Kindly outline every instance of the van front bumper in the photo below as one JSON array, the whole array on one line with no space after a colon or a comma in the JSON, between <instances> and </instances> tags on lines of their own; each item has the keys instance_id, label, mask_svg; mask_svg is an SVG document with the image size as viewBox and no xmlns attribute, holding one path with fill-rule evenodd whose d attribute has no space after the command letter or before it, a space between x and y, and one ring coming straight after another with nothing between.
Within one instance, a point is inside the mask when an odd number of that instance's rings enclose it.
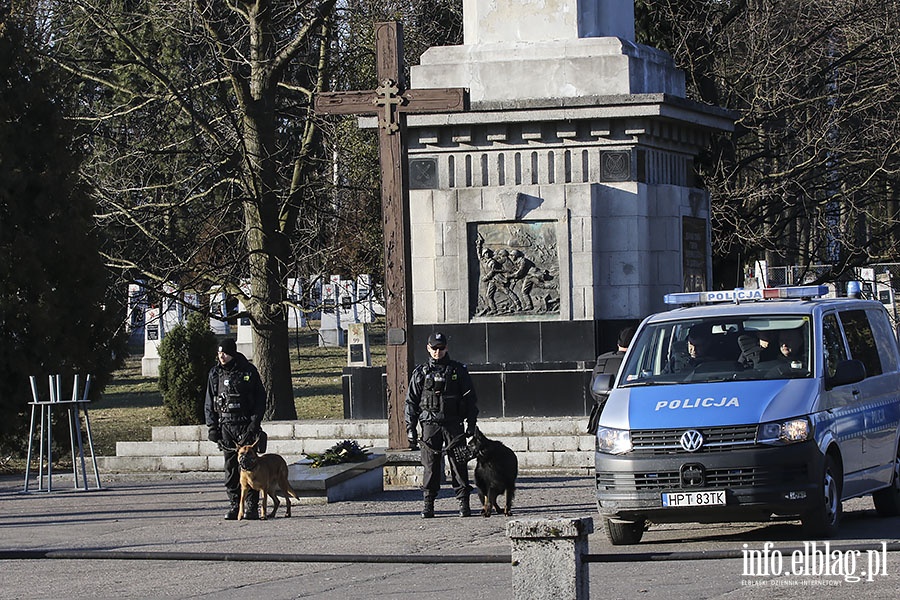
<instances>
[{"instance_id":1,"label":"van front bumper","mask_svg":"<svg viewBox=\"0 0 900 600\"><path fill-rule=\"evenodd\" d=\"M627 521L648 520L656 522L720 522L728 520L767 520L773 516L797 516L823 503L821 490L824 458L815 443L810 441L786 446L757 446L751 449L692 454L642 455L634 453L615 455L596 452L596 478L598 507L602 516ZM662 501L662 493L721 490L725 492L725 505L665 507Z\"/></svg>"}]
</instances>

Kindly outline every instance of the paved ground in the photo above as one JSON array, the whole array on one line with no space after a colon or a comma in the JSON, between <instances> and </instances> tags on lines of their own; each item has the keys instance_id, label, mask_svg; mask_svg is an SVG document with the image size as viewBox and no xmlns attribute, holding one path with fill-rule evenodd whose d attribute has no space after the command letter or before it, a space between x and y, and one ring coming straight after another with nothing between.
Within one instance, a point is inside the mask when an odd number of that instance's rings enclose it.
<instances>
[{"instance_id":1,"label":"paved ground","mask_svg":"<svg viewBox=\"0 0 900 600\"><path fill-rule=\"evenodd\" d=\"M499 600L512 598L510 564L418 564L423 555L503 557L510 553L505 517L460 519L448 489L437 502L437 519L419 519L421 496L417 490L391 490L363 500L330 504L294 506L293 517L262 521L227 522L222 519L226 509L224 490L218 477L198 476L159 480L146 478L104 479L104 489L76 493L55 477L53 492L22 493L22 478L0 479L0 598L244 598L400 599L433 600L484 598ZM520 479L515 518L594 516L597 532L590 536L591 553L679 552L689 550L761 548L765 540L797 546L796 525L727 524L720 526L681 525L652 529L639 547L614 548L609 545L596 516L591 477L524 477ZM665 563L645 558L627 563L590 565L592 597L657 599L688 598L808 598L810 588L758 587L773 578L741 578L741 559ZM863 500L848 506L848 535L834 544L864 543L875 549L879 539L895 540L900 530L900 519L877 519ZM893 598L897 594L900 553L890 553L889 576L867 585L840 584L840 589L815 590L818 598ZM348 562L242 562L234 559L245 553L283 555L341 555ZM86 559L94 552L161 553L176 560L110 560ZM52 550L74 551L85 556L53 557ZM391 562L353 562L354 555L369 561L391 556ZM200 560L192 553L209 553Z\"/></svg>"}]
</instances>

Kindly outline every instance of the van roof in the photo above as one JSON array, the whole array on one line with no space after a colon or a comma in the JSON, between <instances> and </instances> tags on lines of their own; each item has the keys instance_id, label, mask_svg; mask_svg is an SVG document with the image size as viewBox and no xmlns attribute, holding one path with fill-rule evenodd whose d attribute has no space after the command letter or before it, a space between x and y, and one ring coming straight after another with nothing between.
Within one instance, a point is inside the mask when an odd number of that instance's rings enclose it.
<instances>
[{"instance_id":1,"label":"van roof","mask_svg":"<svg viewBox=\"0 0 900 600\"><path fill-rule=\"evenodd\" d=\"M737 303L720 303L699 305L687 307L680 307L657 313L647 318L648 322L655 322L679 319L743 315L803 314L810 315L824 312L829 309L837 308L858 307L859 309L884 308L880 302L872 300L841 298L824 298L805 300L768 300Z\"/></svg>"}]
</instances>

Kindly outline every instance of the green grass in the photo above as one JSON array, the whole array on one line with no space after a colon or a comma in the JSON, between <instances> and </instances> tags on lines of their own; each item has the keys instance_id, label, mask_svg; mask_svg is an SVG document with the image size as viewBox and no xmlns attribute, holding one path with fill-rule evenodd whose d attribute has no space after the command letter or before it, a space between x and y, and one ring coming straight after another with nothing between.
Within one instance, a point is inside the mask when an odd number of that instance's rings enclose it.
<instances>
[{"instance_id":1,"label":"green grass","mask_svg":"<svg viewBox=\"0 0 900 600\"><path fill-rule=\"evenodd\" d=\"M141 353L128 356L124 367L116 372L99 401L92 402L89 412L96 455L110 456L115 454L116 441L150 441L152 427L169 424L156 379L141 375ZM342 369L347 363L347 348L319 348L318 343L318 331L311 326L292 333L291 344L292 378L295 405L299 419L332 419L343 418L343 405L341 381ZM380 322L369 326L372 361L374 365L384 365L386 360L384 344L384 323Z\"/></svg>"}]
</instances>

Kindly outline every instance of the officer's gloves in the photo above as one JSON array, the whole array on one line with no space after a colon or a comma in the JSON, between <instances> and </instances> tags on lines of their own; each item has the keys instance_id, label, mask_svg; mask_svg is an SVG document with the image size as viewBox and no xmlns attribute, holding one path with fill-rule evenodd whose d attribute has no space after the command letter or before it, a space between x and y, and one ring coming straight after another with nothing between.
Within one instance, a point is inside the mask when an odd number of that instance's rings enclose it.
<instances>
[{"instance_id":1,"label":"officer's gloves","mask_svg":"<svg viewBox=\"0 0 900 600\"><path fill-rule=\"evenodd\" d=\"M467 422L467 427L465 433L466 437L474 437L476 429L476 424L474 420L472 421Z\"/></svg>"},{"instance_id":2,"label":"officer's gloves","mask_svg":"<svg viewBox=\"0 0 900 600\"><path fill-rule=\"evenodd\" d=\"M407 437L409 445L410 450L418 450L418 442L417 433L415 429L407 431Z\"/></svg>"}]
</instances>

